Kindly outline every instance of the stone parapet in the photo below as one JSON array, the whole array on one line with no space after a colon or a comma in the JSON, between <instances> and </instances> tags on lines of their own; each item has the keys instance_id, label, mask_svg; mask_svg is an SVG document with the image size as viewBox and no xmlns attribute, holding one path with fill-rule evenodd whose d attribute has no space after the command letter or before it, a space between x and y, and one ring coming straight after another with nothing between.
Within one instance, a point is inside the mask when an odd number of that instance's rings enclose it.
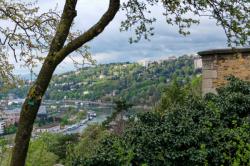
<instances>
[{"instance_id":1,"label":"stone parapet","mask_svg":"<svg viewBox=\"0 0 250 166\"><path fill-rule=\"evenodd\" d=\"M212 93L216 93L216 88L217 88L226 84L226 77L233 75L241 79L250 81L250 48L231 48L227 49L219 49L203 51L198 53L202 58L202 65L203 63L202 70L203 70L202 91L203 95L210 92Z\"/></svg>"}]
</instances>

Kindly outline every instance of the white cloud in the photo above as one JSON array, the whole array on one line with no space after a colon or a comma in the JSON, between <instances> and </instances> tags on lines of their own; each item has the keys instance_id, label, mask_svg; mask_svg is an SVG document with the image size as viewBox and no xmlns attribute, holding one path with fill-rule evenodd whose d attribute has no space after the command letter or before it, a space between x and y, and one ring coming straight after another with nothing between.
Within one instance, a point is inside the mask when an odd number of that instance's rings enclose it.
<instances>
[{"instance_id":1,"label":"white cloud","mask_svg":"<svg viewBox=\"0 0 250 166\"><path fill-rule=\"evenodd\" d=\"M221 27L216 26L215 20L211 20L206 17L201 17L201 24L198 26L192 26L190 30L192 35L185 37L178 34L178 28L166 24L164 18L161 14L162 10L160 6L153 7L153 15L158 17L158 21L155 25L155 36L151 37L151 42L145 41L132 45L128 43L128 38L134 33L131 31L122 33L119 31L120 23L124 16L121 10L115 18L102 34L89 43L94 59L96 59L98 63L103 63L127 61L135 61L146 58L152 59L156 59L167 56L176 55L182 55L188 53L194 53L202 50L221 47L226 47L226 39ZM95 24L108 7L108 0L79 0L77 7L78 14L75 23L75 28L83 31ZM62 10L65 1L61 0L40 0L39 4L42 10L44 11L54 7L58 3L59 10ZM57 72L66 71L74 69L72 62L68 58L58 67Z\"/></svg>"}]
</instances>

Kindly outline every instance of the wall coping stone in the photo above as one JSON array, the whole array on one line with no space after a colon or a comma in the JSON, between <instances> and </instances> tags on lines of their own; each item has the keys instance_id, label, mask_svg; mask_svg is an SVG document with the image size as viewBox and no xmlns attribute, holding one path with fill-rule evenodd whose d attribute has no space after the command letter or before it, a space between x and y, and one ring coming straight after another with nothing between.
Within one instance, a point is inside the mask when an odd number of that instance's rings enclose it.
<instances>
[{"instance_id":1,"label":"wall coping stone","mask_svg":"<svg viewBox=\"0 0 250 166\"><path fill-rule=\"evenodd\" d=\"M198 55L202 56L215 55L226 55L230 54L243 53L250 53L250 48L224 48L222 49L212 49L198 52Z\"/></svg>"}]
</instances>

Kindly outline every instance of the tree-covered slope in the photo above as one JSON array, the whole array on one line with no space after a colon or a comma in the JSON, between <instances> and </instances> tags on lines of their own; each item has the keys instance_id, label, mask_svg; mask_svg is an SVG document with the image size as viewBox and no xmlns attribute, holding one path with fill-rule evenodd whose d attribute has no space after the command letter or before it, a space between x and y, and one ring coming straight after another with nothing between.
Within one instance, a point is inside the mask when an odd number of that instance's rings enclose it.
<instances>
[{"instance_id":1,"label":"tree-covered slope","mask_svg":"<svg viewBox=\"0 0 250 166\"><path fill-rule=\"evenodd\" d=\"M55 76L46 95L46 99L53 99L60 100L65 98L70 99L95 100L108 101L106 102L113 101L113 98L122 97L133 103L140 104L152 104L159 100L160 96L160 92L172 78L176 78L180 82L185 82L198 73L200 71L195 71L193 65L193 57L187 56L183 56L178 59L151 63L146 66L143 66L137 63L121 63L98 65L95 67L88 67L80 69L76 71L67 73L62 75Z\"/></svg>"},{"instance_id":2,"label":"tree-covered slope","mask_svg":"<svg viewBox=\"0 0 250 166\"><path fill-rule=\"evenodd\" d=\"M112 165L159 166L188 166L195 165L218 166L224 165L229 166L250 166L250 82L242 81L234 77L230 77L227 85L218 89L218 94L209 94L202 98L191 93L192 89L178 86L178 92L184 95L180 101L177 93L172 94L173 91L168 90L161 102L159 111L145 112L137 115L137 118L132 118L128 121L122 134L116 134L104 135L106 130L94 126L84 134L79 142L67 157L66 162L67 166L73 165L78 166L83 165L87 166L102 165ZM176 99L173 105L166 105L167 101ZM170 88L176 88L176 84L172 84ZM95 146L88 146L90 141Z\"/></svg>"}]
</instances>

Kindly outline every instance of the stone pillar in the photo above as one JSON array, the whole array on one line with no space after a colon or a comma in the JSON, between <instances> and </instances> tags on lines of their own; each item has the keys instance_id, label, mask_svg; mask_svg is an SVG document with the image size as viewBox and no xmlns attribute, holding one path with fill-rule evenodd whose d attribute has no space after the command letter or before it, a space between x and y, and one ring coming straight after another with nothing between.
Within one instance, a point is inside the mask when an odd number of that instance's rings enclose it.
<instances>
[{"instance_id":1,"label":"stone pillar","mask_svg":"<svg viewBox=\"0 0 250 166\"><path fill-rule=\"evenodd\" d=\"M226 84L226 77L230 75L233 75L241 79L250 81L250 48L229 48L227 49L218 49L210 50L199 52L198 53L202 58L202 92L204 96L207 93L216 93L216 88L217 88Z\"/></svg>"}]
</instances>

